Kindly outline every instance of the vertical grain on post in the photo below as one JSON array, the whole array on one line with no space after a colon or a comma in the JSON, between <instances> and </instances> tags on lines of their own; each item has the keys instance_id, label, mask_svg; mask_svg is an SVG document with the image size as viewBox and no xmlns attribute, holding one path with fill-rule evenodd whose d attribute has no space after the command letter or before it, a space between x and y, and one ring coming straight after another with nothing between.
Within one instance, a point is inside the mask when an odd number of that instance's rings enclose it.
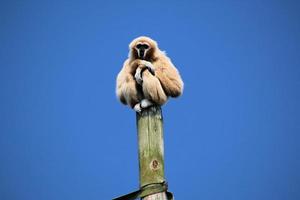
<instances>
[{"instance_id":1,"label":"vertical grain on post","mask_svg":"<svg viewBox=\"0 0 300 200\"><path fill-rule=\"evenodd\" d=\"M161 109L159 106L152 106L147 109L143 110L140 114L137 114L137 119L139 159L139 167L140 187L144 186L151 183L158 183L164 181L164 153L163 130L163 121ZM163 192L144 197L143 200L167 200L166 194Z\"/></svg>"}]
</instances>

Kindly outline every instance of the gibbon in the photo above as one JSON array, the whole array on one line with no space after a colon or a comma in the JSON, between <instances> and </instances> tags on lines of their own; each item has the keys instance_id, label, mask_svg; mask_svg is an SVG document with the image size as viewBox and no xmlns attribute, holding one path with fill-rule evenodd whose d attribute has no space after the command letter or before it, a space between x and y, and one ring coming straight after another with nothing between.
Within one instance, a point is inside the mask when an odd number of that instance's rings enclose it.
<instances>
[{"instance_id":1,"label":"gibbon","mask_svg":"<svg viewBox=\"0 0 300 200\"><path fill-rule=\"evenodd\" d=\"M142 36L133 40L129 45L129 55L117 77L116 84L116 92L117 96L122 103L131 107L137 112L141 112L144 109L154 104L162 106L167 101L168 97L177 97L181 95L183 91L183 82L178 71L164 52L159 49L157 43L149 37Z\"/></svg>"}]
</instances>

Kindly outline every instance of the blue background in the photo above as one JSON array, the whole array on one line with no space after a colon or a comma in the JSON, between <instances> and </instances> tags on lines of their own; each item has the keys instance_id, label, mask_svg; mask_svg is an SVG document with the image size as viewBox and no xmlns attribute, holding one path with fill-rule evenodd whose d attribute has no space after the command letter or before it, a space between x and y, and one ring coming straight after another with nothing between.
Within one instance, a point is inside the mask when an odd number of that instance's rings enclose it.
<instances>
[{"instance_id":1,"label":"blue background","mask_svg":"<svg viewBox=\"0 0 300 200\"><path fill-rule=\"evenodd\" d=\"M134 112L118 102L115 96L115 78L128 54L128 43L137 36L147 35L158 41L160 48L166 50L181 73L185 84L184 95L176 100L172 99L163 107L165 135L165 156L166 178L176 199L235 200L269 199L276 200L300 200L300 186L300 119L300 4L295 1L253 1L71 1L1 1L0 10L0 96L0 200L88 200L110 199L138 188L137 138Z\"/></svg>"}]
</instances>

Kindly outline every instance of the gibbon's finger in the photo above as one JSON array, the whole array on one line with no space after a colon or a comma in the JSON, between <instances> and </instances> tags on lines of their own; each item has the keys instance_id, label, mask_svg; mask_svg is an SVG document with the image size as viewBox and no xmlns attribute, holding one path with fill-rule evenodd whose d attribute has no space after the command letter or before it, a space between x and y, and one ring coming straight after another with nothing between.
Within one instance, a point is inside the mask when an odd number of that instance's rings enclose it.
<instances>
[{"instance_id":1,"label":"gibbon's finger","mask_svg":"<svg viewBox=\"0 0 300 200\"><path fill-rule=\"evenodd\" d=\"M155 76L155 69L152 67L147 66L147 68L152 75ZM152 64L152 66L153 66L153 65Z\"/></svg>"},{"instance_id":2,"label":"gibbon's finger","mask_svg":"<svg viewBox=\"0 0 300 200\"><path fill-rule=\"evenodd\" d=\"M144 66L137 69L142 69L140 71L141 75L143 75L144 71L147 70L154 76L155 76L155 72L153 68L150 68L146 66Z\"/></svg>"},{"instance_id":3,"label":"gibbon's finger","mask_svg":"<svg viewBox=\"0 0 300 200\"><path fill-rule=\"evenodd\" d=\"M141 63L146 66L151 66L153 64L151 62L144 60L142 60Z\"/></svg>"}]
</instances>

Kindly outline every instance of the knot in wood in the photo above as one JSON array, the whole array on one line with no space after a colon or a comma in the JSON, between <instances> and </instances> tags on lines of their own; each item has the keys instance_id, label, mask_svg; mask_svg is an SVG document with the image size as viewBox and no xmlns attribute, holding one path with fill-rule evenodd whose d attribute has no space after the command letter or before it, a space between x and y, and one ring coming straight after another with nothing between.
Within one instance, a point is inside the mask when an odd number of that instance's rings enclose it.
<instances>
[{"instance_id":1,"label":"knot in wood","mask_svg":"<svg viewBox=\"0 0 300 200\"><path fill-rule=\"evenodd\" d=\"M159 165L159 162L157 160L154 160L151 162L151 166L150 166L152 170L157 170Z\"/></svg>"}]
</instances>

